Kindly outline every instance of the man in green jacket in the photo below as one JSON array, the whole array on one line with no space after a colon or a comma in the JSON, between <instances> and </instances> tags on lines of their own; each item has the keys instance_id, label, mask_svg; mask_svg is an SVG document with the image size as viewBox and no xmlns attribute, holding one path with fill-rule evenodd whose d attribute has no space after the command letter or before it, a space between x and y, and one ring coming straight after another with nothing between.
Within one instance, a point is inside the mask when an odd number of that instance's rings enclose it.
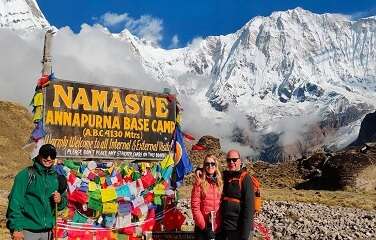
<instances>
[{"instance_id":1,"label":"man in green jacket","mask_svg":"<svg viewBox=\"0 0 376 240\"><path fill-rule=\"evenodd\" d=\"M64 209L67 204L66 192L58 193L59 183L56 172L53 167L54 161L56 157L56 150L54 146L50 144L45 144L40 148L38 156L34 160L34 164L20 171L15 178L14 183L9 198L9 202L7 212L7 226L11 233L14 240L48 240L52 239L52 230L55 224L55 205L57 204L58 211Z\"/></svg>"}]
</instances>

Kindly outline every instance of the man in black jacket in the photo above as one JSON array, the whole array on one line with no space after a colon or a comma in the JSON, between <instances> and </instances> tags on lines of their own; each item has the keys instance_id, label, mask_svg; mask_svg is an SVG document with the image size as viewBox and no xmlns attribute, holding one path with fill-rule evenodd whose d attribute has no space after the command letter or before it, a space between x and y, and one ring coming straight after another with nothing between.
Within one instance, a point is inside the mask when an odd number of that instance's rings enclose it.
<instances>
[{"instance_id":1,"label":"man in black jacket","mask_svg":"<svg viewBox=\"0 0 376 240\"><path fill-rule=\"evenodd\" d=\"M240 153L236 150L229 150L226 157L228 170L223 172L223 184L224 182L222 197L222 223L223 239L228 240L248 240L252 239L254 207L254 191L250 176L245 169L241 169L241 164Z\"/></svg>"}]
</instances>

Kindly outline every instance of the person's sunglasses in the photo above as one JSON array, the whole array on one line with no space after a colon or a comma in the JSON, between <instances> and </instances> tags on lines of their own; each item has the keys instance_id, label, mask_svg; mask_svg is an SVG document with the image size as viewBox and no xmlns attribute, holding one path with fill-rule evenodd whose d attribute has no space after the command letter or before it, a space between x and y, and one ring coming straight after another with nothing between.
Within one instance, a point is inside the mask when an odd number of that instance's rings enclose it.
<instances>
[{"instance_id":1,"label":"person's sunglasses","mask_svg":"<svg viewBox=\"0 0 376 240\"><path fill-rule=\"evenodd\" d=\"M233 162L233 163L238 162L236 161L240 158L227 158L226 160L228 163Z\"/></svg>"},{"instance_id":2,"label":"person's sunglasses","mask_svg":"<svg viewBox=\"0 0 376 240\"><path fill-rule=\"evenodd\" d=\"M57 155L50 155L44 156L46 155L42 155L40 156L44 159L48 159L48 156L50 156L51 160L55 160L56 156Z\"/></svg>"},{"instance_id":3,"label":"person's sunglasses","mask_svg":"<svg viewBox=\"0 0 376 240\"><path fill-rule=\"evenodd\" d=\"M205 167L209 167L209 166L213 167L217 165L216 164L215 162L205 162L204 165Z\"/></svg>"}]
</instances>

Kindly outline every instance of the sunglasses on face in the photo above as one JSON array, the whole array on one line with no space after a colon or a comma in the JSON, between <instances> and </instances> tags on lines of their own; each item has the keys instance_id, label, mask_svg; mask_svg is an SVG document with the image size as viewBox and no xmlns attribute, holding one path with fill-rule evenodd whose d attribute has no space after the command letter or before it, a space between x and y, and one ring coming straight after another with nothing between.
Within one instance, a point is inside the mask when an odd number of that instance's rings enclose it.
<instances>
[{"instance_id":1,"label":"sunglasses on face","mask_svg":"<svg viewBox=\"0 0 376 240\"><path fill-rule=\"evenodd\" d=\"M42 158L47 160L48 158L49 156L51 160L55 160L56 156L46 155L48 156L41 155Z\"/></svg>"},{"instance_id":2,"label":"sunglasses on face","mask_svg":"<svg viewBox=\"0 0 376 240\"><path fill-rule=\"evenodd\" d=\"M233 163L238 162L236 161L240 158L228 158L225 160L229 163L232 162Z\"/></svg>"},{"instance_id":3,"label":"sunglasses on face","mask_svg":"<svg viewBox=\"0 0 376 240\"><path fill-rule=\"evenodd\" d=\"M205 167L209 167L209 166L213 167L217 165L216 164L215 162L205 162L204 165Z\"/></svg>"}]
</instances>

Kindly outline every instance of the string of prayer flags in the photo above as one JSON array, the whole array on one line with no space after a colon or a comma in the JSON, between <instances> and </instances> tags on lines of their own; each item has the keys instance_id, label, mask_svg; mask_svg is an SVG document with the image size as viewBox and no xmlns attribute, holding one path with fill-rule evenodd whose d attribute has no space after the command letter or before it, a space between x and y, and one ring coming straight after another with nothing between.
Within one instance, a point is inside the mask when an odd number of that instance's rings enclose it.
<instances>
[{"instance_id":1,"label":"string of prayer flags","mask_svg":"<svg viewBox=\"0 0 376 240\"><path fill-rule=\"evenodd\" d=\"M52 72L51 75L43 75L39 78L37 82L37 86L35 89L35 93L31 101L30 105L34 106L33 107L33 122L36 123L30 137L30 141L34 141L36 144L31 154L31 159L35 158L38 154L40 148L43 143L43 139L46 135L47 134L44 128L43 119L43 113L44 97L43 92L40 90L45 87L49 84L49 81L55 79L54 75Z\"/></svg>"},{"instance_id":2,"label":"string of prayer flags","mask_svg":"<svg viewBox=\"0 0 376 240\"><path fill-rule=\"evenodd\" d=\"M170 189L170 178L173 168L171 155L164 163L163 168L160 163L151 163L146 164L136 163L122 164L118 165L103 163L97 163L93 161L80 163L69 160L64 161L65 166L58 166L58 171L62 174L66 175L69 187L68 198L69 217L75 222L80 221L86 224L97 227L116 228L117 232L129 234L136 236L143 231L149 231L153 229L156 224L155 214L158 213L158 218L164 219L163 214L165 210L165 206L172 203L169 199L174 197L174 191ZM87 216L86 220L79 217L80 215ZM129 227L134 224L138 227ZM176 217L180 214L176 213Z\"/></svg>"}]
</instances>

